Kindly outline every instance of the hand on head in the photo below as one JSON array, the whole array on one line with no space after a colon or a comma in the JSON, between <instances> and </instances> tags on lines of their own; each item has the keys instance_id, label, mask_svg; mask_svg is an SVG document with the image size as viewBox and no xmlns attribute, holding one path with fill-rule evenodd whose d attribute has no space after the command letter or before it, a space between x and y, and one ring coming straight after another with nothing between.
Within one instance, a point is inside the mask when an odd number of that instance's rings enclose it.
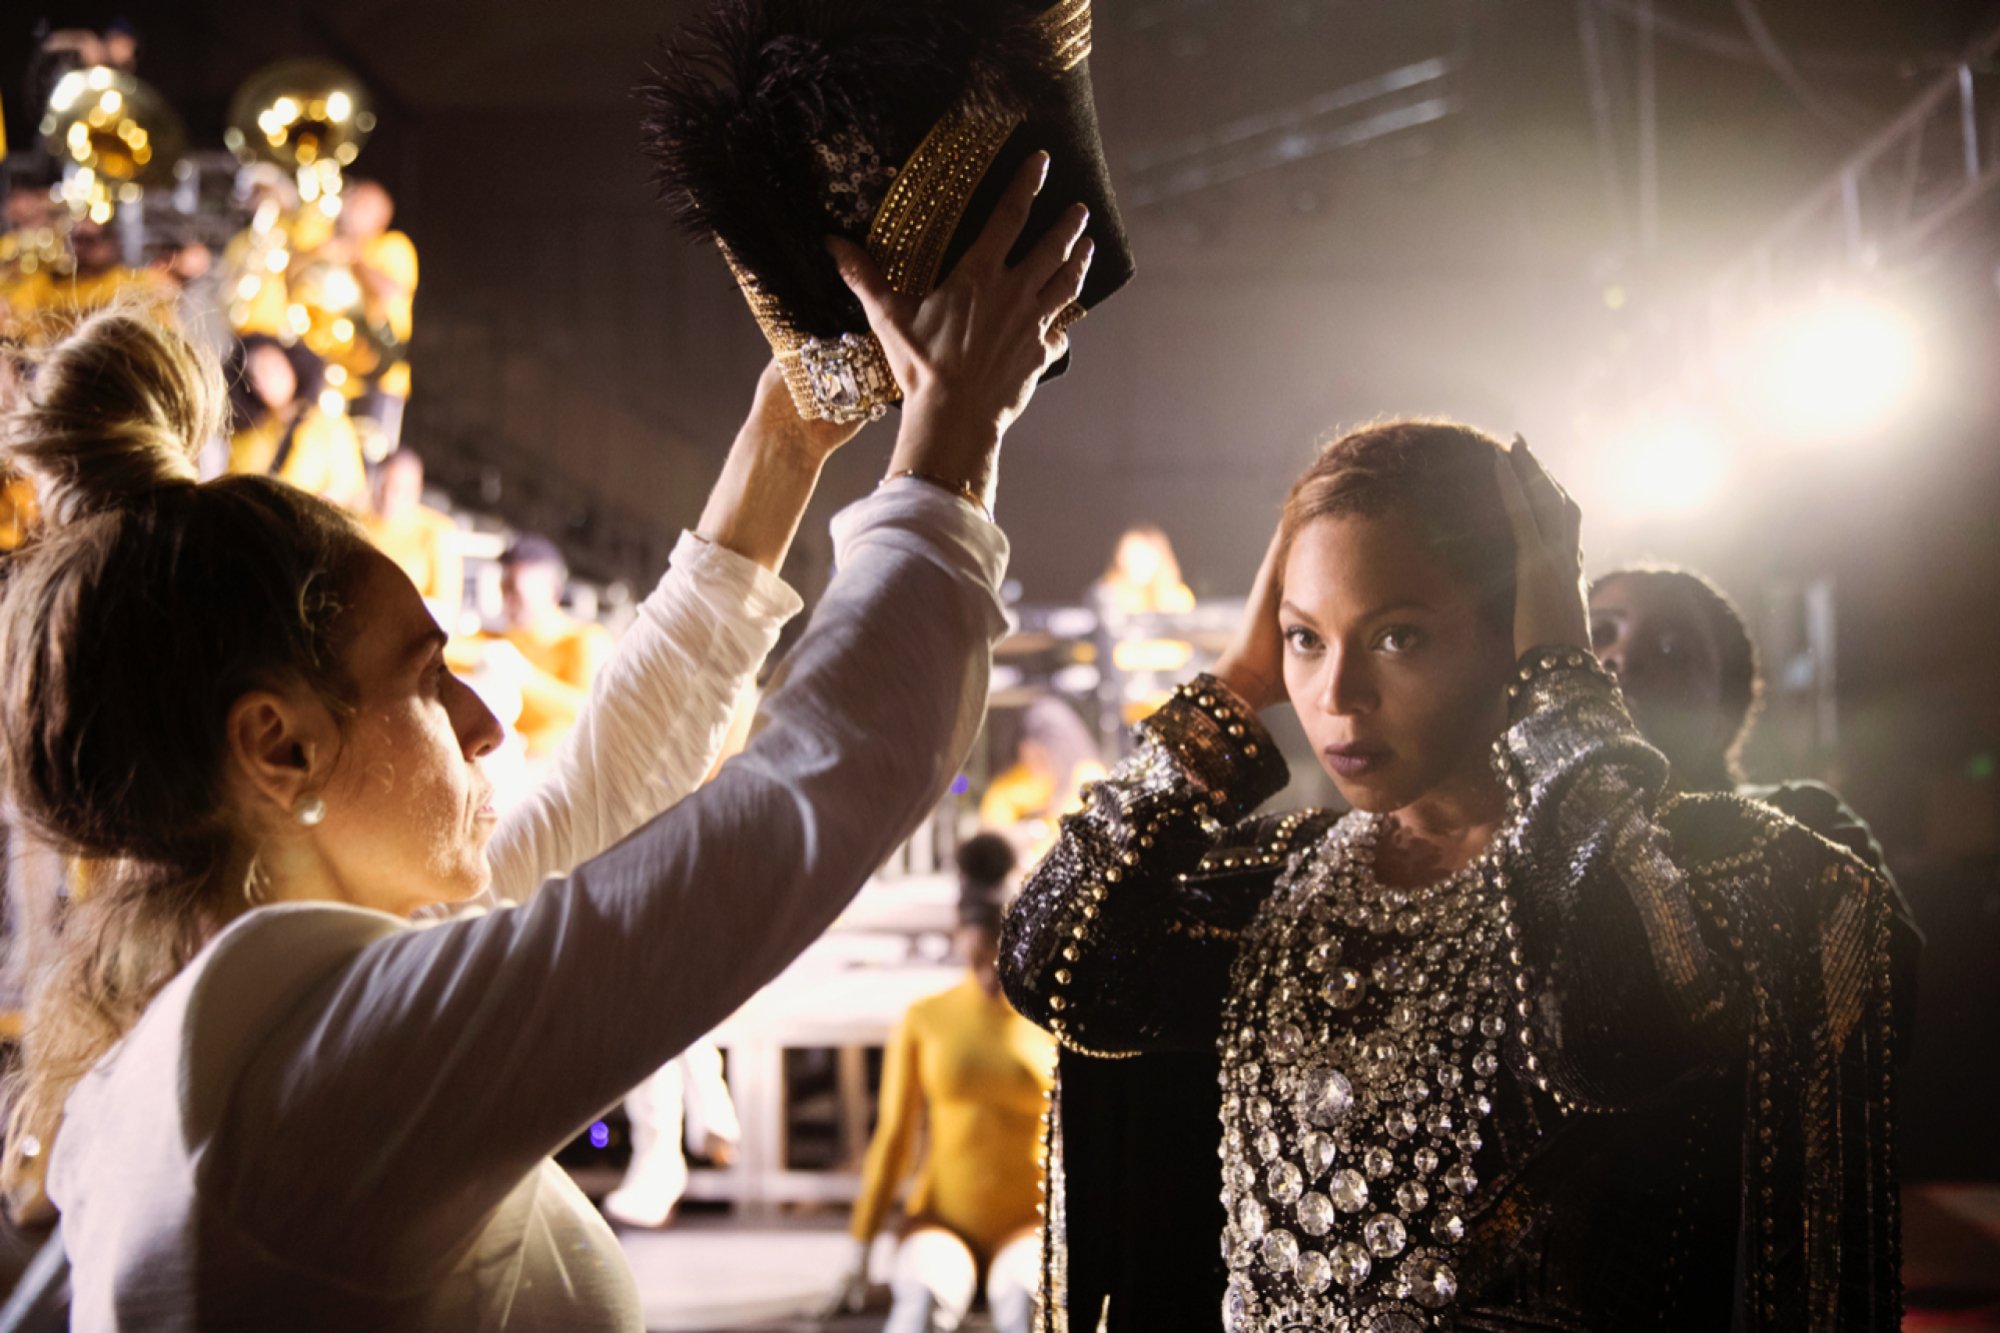
<instances>
[{"instance_id":1,"label":"hand on head","mask_svg":"<svg viewBox=\"0 0 2000 1333\"><path fill-rule=\"evenodd\" d=\"M1580 541L1581 509L1531 453L1524 439L1517 436L1513 446L1495 459L1499 488L1514 532L1516 552L1515 645L1517 654L1548 646L1592 647Z\"/></svg>"},{"instance_id":2,"label":"hand on head","mask_svg":"<svg viewBox=\"0 0 2000 1333\"><path fill-rule=\"evenodd\" d=\"M1283 527L1273 534L1256 575L1242 620L1212 673L1257 712L1287 700L1279 610L1282 594Z\"/></svg>"}]
</instances>

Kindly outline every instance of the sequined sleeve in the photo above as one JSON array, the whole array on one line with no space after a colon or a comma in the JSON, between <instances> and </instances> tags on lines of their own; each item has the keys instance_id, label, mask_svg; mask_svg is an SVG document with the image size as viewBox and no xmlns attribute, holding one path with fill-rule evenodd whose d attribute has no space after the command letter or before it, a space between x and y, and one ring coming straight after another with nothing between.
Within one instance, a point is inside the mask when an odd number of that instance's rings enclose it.
<instances>
[{"instance_id":1,"label":"sequined sleeve","mask_svg":"<svg viewBox=\"0 0 2000 1333\"><path fill-rule=\"evenodd\" d=\"M1217 681L1203 675L1138 725L1136 751L1104 780L1087 788L1085 809L1064 819L1060 839L1031 877L1005 923L1001 953L1002 978L1012 1004L1070 1048L1086 1054L1125 1054L1147 1050L1207 1048L1214 1040L1237 933L1267 891L1297 820L1244 822L1243 817L1285 785L1287 768L1252 711ZM1225 847L1234 849L1206 869L1203 859Z\"/></svg>"},{"instance_id":2,"label":"sequined sleeve","mask_svg":"<svg viewBox=\"0 0 2000 1333\"><path fill-rule=\"evenodd\" d=\"M1586 1109L1631 1104L1700 1065L1726 1058L1739 1014L1706 939L1687 877L1655 815L1666 781L1667 761L1638 735L1615 684L1591 654L1579 649L1553 649L1526 656L1510 689L1511 723L1495 750L1519 820L1515 834L1524 872L1516 876L1521 928L1514 961L1524 967L1519 1060L1523 1071L1561 1100Z\"/></svg>"}]
</instances>

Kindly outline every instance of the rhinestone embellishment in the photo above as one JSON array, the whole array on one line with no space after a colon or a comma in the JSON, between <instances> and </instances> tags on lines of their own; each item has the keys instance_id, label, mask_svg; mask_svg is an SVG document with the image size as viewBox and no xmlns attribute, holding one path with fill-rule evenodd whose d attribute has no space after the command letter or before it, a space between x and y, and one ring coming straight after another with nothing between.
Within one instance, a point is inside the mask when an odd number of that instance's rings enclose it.
<instances>
[{"instance_id":1,"label":"rhinestone embellishment","mask_svg":"<svg viewBox=\"0 0 2000 1333\"><path fill-rule=\"evenodd\" d=\"M1243 937L1223 1022L1223 1200L1228 1220L1222 1247L1233 1274L1222 1321L1229 1329L1344 1328L1360 1333L1441 1333L1458 1292L1453 1256L1467 1233L1462 1208L1479 1190L1480 1125L1492 1115L1506 1051L1528 1052L1512 1003L1529 990L1496 850L1439 884L1413 890L1382 886L1371 872L1380 818L1356 813L1287 869Z\"/></svg>"}]
</instances>

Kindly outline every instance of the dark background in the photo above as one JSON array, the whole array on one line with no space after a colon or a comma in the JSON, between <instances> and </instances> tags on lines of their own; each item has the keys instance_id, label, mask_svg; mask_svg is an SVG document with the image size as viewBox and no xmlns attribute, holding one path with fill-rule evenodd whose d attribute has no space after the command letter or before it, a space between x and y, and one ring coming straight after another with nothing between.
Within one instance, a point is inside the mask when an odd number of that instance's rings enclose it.
<instances>
[{"instance_id":1,"label":"dark background","mask_svg":"<svg viewBox=\"0 0 2000 1333\"><path fill-rule=\"evenodd\" d=\"M1244 591L1286 484L1328 430L1384 414L1453 413L1504 435L1521 430L1584 501L1594 565L1650 554L1708 570L1755 616L1782 583L1830 577L1838 588L1841 745L1831 753L1798 754L1769 726L1753 754L1754 777L1831 777L1877 828L1932 940L1905 1117L1905 1162L1915 1178L2000 1178L2000 1151L1984 1130L1997 1078L2000 935L1999 543L1992 522L2000 491L1996 206L1975 207L1888 275L1923 321L1929 374L1920 403L1860 448L1801 455L1742 439L1742 479L1700 517L1667 525L1619 511L1603 478L1614 465L1582 385L1624 343L1739 253L1940 72L2000 11L1985 0L1764 0L1757 12L1808 82L1811 107L1752 46L1739 0L1659 0L1657 215L1649 229L1638 193L1634 0L1099 0L1093 67L1107 152L1121 181L1186 136L1425 58L1452 57L1454 113L1439 122L1163 204L1126 209L1139 277L1076 330L1074 372L1046 388L1008 443L1001 511L1027 601L1072 601L1102 566L1120 527L1143 519L1168 528L1198 593L1223 597ZM59 26L130 18L143 39L139 71L178 106L197 146L219 146L229 94L247 74L281 55L327 54L353 67L373 92L381 125L356 170L389 184L422 257L409 442L467 502L548 523L595 551L593 574L642 582L656 575L677 528L693 521L766 351L718 258L672 233L650 193L630 89L689 3L207 2L47 7ZM809 593L825 579L824 518L879 474L891 428L878 426L835 461L791 574ZM34 126L19 100L36 6L0 25L0 89L17 146ZM1612 116L1594 119L1583 35L1595 28Z\"/></svg>"}]
</instances>

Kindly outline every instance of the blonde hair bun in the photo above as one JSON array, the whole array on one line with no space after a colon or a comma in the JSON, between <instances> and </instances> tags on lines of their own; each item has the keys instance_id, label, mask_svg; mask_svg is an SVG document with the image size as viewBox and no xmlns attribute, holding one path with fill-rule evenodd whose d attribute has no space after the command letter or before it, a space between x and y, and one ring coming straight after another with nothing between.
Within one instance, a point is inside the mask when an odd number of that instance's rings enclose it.
<instances>
[{"instance_id":1,"label":"blonde hair bun","mask_svg":"<svg viewBox=\"0 0 2000 1333\"><path fill-rule=\"evenodd\" d=\"M196 455L221 428L225 391L218 363L153 314L116 306L87 318L68 336L37 357L32 376L0 439L7 461L35 484L45 521L61 526L95 514L122 509L170 487L197 483Z\"/></svg>"}]
</instances>

